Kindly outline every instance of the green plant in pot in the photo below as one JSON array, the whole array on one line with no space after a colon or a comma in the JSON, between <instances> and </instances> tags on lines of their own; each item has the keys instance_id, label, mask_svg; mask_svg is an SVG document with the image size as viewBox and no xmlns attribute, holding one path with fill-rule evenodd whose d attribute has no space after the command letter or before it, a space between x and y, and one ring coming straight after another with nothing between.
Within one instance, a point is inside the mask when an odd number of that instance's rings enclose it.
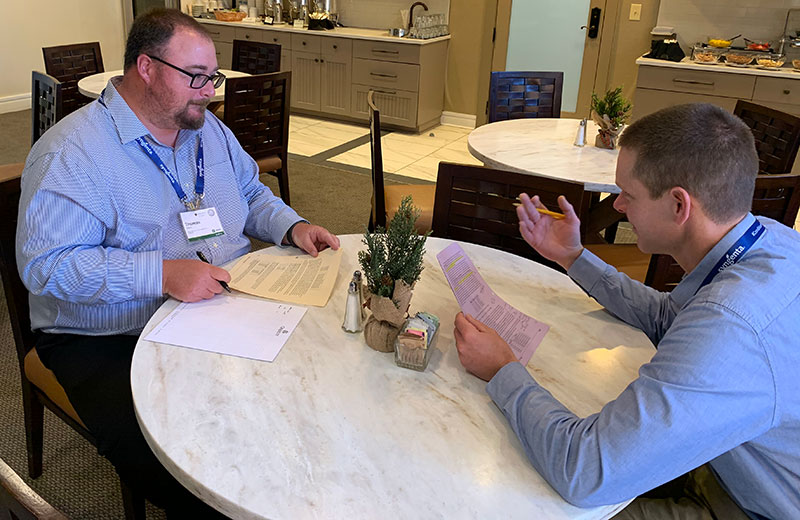
<instances>
[{"instance_id":1,"label":"green plant in pot","mask_svg":"<svg viewBox=\"0 0 800 520\"><path fill-rule=\"evenodd\" d=\"M599 128L598 134L595 141L595 146L600 148L615 149L618 138L625 124L629 118L632 107L631 103L622 94L622 86L615 89L607 91L602 98L593 92L591 102L592 118Z\"/></svg>"},{"instance_id":2,"label":"green plant in pot","mask_svg":"<svg viewBox=\"0 0 800 520\"><path fill-rule=\"evenodd\" d=\"M366 305L372 311L364 326L365 340L370 347L381 352L393 352L395 340L407 316L414 284L418 280L423 269L424 245L429 232L421 236L415 229L415 223L420 214L420 210L413 206L411 196L407 196L401 202L400 206L385 230L379 226L374 232L365 232L363 242L367 249L359 252L358 257L367 287Z\"/></svg>"}]
</instances>

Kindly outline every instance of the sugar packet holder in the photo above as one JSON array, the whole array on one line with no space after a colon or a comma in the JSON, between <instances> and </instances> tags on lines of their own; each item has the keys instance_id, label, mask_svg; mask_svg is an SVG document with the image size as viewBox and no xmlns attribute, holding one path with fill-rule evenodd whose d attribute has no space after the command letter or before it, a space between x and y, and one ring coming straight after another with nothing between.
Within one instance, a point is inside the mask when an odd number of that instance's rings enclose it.
<instances>
[{"instance_id":1,"label":"sugar packet holder","mask_svg":"<svg viewBox=\"0 0 800 520\"><path fill-rule=\"evenodd\" d=\"M395 362L397 366L423 372L426 369L439 327L439 319L434 315L424 312L418 312L416 315L407 319L400 334L395 341Z\"/></svg>"}]
</instances>

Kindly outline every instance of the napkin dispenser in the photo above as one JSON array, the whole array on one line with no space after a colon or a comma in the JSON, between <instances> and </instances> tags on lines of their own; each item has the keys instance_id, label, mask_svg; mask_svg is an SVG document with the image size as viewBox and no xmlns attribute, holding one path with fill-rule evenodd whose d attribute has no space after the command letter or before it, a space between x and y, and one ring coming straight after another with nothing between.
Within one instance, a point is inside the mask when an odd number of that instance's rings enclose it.
<instances>
[{"instance_id":1,"label":"napkin dispenser","mask_svg":"<svg viewBox=\"0 0 800 520\"><path fill-rule=\"evenodd\" d=\"M645 58L649 58L679 62L685 57L685 54L678 43L677 39L664 39L662 40L653 40L651 43L651 50L648 54L644 55Z\"/></svg>"}]
</instances>

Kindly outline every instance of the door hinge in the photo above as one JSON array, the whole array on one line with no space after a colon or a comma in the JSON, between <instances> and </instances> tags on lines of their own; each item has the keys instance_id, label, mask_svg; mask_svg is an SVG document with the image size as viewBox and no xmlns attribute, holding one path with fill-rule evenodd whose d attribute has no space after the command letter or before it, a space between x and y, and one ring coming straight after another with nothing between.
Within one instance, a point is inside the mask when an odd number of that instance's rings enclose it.
<instances>
[{"instance_id":1,"label":"door hinge","mask_svg":"<svg viewBox=\"0 0 800 520\"><path fill-rule=\"evenodd\" d=\"M487 100L485 108L485 115L488 115L489 109L489 101Z\"/></svg>"},{"instance_id":2,"label":"door hinge","mask_svg":"<svg viewBox=\"0 0 800 520\"><path fill-rule=\"evenodd\" d=\"M492 42L494 43L496 39L496 28L497 27L493 28Z\"/></svg>"}]
</instances>

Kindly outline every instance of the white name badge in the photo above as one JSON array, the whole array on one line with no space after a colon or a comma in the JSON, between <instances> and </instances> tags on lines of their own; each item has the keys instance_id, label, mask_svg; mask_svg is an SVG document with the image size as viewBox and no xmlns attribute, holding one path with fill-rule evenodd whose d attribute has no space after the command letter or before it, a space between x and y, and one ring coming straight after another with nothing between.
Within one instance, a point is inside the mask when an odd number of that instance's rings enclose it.
<instances>
[{"instance_id":1,"label":"white name badge","mask_svg":"<svg viewBox=\"0 0 800 520\"><path fill-rule=\"evenodd\" d=\"M216 209L214 207L200 209L193 211L188 211L180 213L180 217L187 239L191 242L218 236L224 235L224 231L222 226Z\"/></svg>"}]
</instances>

